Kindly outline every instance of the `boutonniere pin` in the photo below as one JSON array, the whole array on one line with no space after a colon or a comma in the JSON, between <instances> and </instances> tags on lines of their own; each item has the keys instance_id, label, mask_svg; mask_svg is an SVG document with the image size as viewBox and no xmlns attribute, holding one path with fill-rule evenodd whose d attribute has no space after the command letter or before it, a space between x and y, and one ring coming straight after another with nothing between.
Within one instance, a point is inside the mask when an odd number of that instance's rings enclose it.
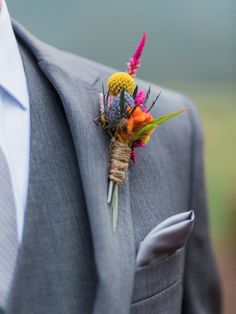
<instances>
[{"instance_id":1,"label":"boutonniere pin","mask_svg":"<svg viewBox=\"0 0 236 314\"><path fill-rule=\"evenodd\" d=\"M135 76L140 64L142 54L146 41L146 33L144 33L132 57L127 65L127 72L117 72L113 74L108 78L106 86L102 86L102 93L100 93L100 114L95 118L95 122L100 125L110 138L110 160L108 177L109 181L107 201L112 206L112 221L113 231L116 231L118 216L118 195L119 185L124 183L127 173L130 159L136 163L136 149L145 147L155 129L160 125L164 123L168 120L184 112L186 108L180 110L154 119L150 112L158 99L161 93L159 93L149 106L148 104L150 93L150 88L146 91L137 87L135 80Z\"/></svg>"}]
</instances>

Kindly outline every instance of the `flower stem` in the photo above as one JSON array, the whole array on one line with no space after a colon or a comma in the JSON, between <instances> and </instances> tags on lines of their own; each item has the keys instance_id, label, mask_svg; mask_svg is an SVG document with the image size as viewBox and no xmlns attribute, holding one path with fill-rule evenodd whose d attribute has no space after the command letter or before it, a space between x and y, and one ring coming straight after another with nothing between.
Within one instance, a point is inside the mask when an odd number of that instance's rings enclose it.
<instances>
[{"instance_id":1,"label":"flower stem","mask_svg":"<svg viewBox=\"0 0 236 314\"><path fill-rule=\"evenodd\" d=\"M113 232L117 231L116 230L118 217L118 185L119 184L115 183L114 189L112 197L112 222Z\"/></svg>"},{"instance_id":2,"label":"flower stem","mask_svg":"<svg viewBox=\"0 0 236 314\"><path fill-rule=\"evenodd\" d=\"M110 204L112 199L113 192L114 182L111 180L109 180L108 194L107 199L107 203Z\"/></svg>"}]
</instances>

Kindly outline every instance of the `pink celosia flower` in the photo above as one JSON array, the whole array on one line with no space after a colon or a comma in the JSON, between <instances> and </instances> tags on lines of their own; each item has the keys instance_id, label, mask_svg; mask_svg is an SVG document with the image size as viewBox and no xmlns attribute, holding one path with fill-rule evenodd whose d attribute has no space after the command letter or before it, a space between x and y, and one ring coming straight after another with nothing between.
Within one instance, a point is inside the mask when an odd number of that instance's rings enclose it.
<instances>
[{"instance_id":1,"label":"pink celosia flower","mask_svg":"<svg viewBox=\"0 0 236 314\"><path fill-rule=\"evenodd\" d=\"M145 144L141 141L139 140L137 141L132 145L131 150L131 161L132 159L135 163L136 161L136 153L135 149L140 148L144 148Z\"/></svg>"},{"instance_id":2,"label":"pink celosia flower","mask_svg":"<svg viewBox=\"0 0 236 314\"><path fill-rule=\"evenodd\" d=\"M136 162L136 152L134 148L132 148L131 153L131 160L135 162Z\"/></svg>"},{"instance_id":3,"label":"pink celosia flower","mask_svg":"<svg viewBox=\"0 0 236 314\"><path fill-rule=\"evenodd\" d=\"M100 105L100 112L103 113L104 113L104 104L103 97L103 93L99 93Z\"/></svg>"},{"instance_id":4,"label":"pink celosia flower","mask_svg":"<svg viewBox=\"0 0 236 314\"><path fill-rule=\"evenodd\" d=\"M135 105L140 106L138 107L142 107L142 105L146 97L146 92L143 90L141 90L137 92L135 99Z\"/></svg>"},{"instance_id":5,"label":"pink celosia flower","mask_svg":"<svg viewBox=\"0 0 236 314\"><path fill-rule=\"evenodd\" d=\"M108 108L110 108L113 100L115 98L111 95L109 95L108 98Z\"/></svg>"},{"instance_id":6,"label":"pink celosia flower","mask_svg":"<svg viewBox=\"0 0 236 314\"><path fill-rule=\"evenodd\" d=\"M146 33L145 31L132 57L127 65L128 65L128 71L127 71L131 76L135 76L135 75L137 71L140 66L140 63L143 50L145 46L146 40Z\"/></svg>"}]
</instances>

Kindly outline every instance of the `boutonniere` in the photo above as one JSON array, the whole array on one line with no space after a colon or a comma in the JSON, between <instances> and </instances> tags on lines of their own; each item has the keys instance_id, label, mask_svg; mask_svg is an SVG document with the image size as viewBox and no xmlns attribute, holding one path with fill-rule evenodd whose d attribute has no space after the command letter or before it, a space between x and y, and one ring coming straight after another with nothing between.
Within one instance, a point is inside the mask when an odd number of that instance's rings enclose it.
<instances>
[{"instance_id":1,"label":"boutonniere","mask_svg":"<svg viewBox=\"0 0 236 314\"><path fill-rule=\"evenodd\" d=\"M146 40L146 33L144 33L132 57L127 65L127 72L117 72L111 75L107 81L106 86L102 85L102 93L100 93L100 114L95 118L95 122L100 125L110 138L110 160L108 178L109 180L107 202L112 206L112 221L113 231L116 231L118 216L118 196L119 185L123 184L126 177L130 159L136 163L136 149L145 147L155 129L168 120L184 112L186 108L180 110L160 117L154 118L150 112L160 96L160 92L153 101L149 105L150 88L146 91L137 87L135 80L135 76L140 64L142 54Z\"/></svg>"}]
</instances>

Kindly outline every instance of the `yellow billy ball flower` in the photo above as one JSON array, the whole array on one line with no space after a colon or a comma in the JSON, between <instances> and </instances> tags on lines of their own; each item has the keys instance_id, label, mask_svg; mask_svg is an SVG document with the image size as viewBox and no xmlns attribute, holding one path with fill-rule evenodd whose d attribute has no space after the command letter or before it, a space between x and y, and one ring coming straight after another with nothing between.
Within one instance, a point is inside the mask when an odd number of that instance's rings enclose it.
<instances>
[{"instance_id":1,"label":"yellow billy ball flower","mask_svg":"<svg viewBox=\"0 0 236 314\"><path fill-rule=\"evenodd\" d=\"M133 94L135 87L135 81L128 73L124 72L116 72L109 77L107 83L109 91L112 96L115 96L123 89L130 94Z\"/></svg>"}]
</instances>

